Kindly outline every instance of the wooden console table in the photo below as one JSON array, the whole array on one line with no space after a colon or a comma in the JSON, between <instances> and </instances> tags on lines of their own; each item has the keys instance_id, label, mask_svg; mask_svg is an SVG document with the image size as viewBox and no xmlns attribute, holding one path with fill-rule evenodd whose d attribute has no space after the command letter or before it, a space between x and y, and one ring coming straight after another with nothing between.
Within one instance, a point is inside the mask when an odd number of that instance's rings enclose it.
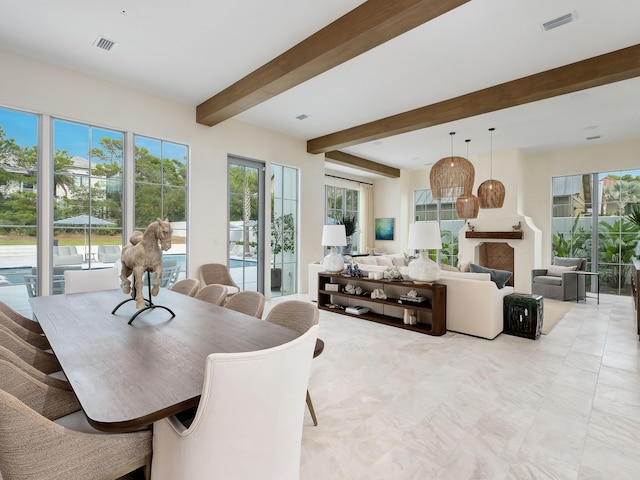
<instances>
[{"instance_id":1,"label":"wooden console table","mask_svg":"<svg viewBox=\"0 0 640 480\"><path fill-rule=\"evenodd\" d=\"M319 273L318 286L318 308L375 322L432 335L444 335L446 331L446 285L436 283L428 284L415 284L410 281L379 280L346 276L339 274ZM426 301L419 304L398 303L400 296L413 289L421 296L426 297ZM371 309L366 314L349 314L343 307L361 305ZM346 293L343 288L350 283L361 288L367 295L358 295ZM383 289L387 295L387 299L372 299L370 295L374 289ZM403 320L405 315L411 313L416 316L417 323L413 325L405 324ZM327 284L332 284L336 290L328 290ZM337 305L343 308L335 307Z\"/></svg>"}]
</instances>

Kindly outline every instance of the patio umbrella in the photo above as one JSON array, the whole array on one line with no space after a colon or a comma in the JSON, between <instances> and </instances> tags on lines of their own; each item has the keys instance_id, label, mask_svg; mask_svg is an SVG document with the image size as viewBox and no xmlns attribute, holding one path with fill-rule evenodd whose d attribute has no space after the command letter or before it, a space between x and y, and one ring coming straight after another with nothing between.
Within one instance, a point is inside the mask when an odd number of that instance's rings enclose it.
<instances>
[{"instance_id":1,"label":"patio umbrella","mask_svg":"<svg viewBox=\"0 0 640 480\"><path fill-rule=\"evenodd\" d=\"M58 220L52 222L56 225L73 226L83 226L84 236L85 258L86 258L87 235L86 234L87 226L112 226L116 225L116 223L96 217L85 214L81 214L83 215L79 215Z\"/></svg>"}]
</instances>

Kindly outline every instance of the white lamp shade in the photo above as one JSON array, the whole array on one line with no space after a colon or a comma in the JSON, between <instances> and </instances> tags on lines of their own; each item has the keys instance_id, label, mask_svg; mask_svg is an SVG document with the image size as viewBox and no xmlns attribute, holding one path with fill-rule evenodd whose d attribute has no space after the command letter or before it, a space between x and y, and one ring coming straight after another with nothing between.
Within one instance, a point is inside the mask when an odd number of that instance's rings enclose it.
<instances>
[{"instance_id":1,"label":"white lamp shade","mask_svg":"<svg viewBox=\"0 0 640 480\"><path fill-rule=\"evenodd\" d=\"M438 250L442 248L440 229L438 223L432 222L416 222L409 225L408 245L408 249L427 250L435 249Z\"/></svg>"},{"instance_id":2,"label":"white lamp shade","mask_svg":"<svg viewBox=\"0 0 640 480\"><path fill-rule=\"evenodd\" d=\"M323 225L322 246L347 246L346 237L346 231L344 225L340 224L340 225Z\"/></svg>"}]
</instances>

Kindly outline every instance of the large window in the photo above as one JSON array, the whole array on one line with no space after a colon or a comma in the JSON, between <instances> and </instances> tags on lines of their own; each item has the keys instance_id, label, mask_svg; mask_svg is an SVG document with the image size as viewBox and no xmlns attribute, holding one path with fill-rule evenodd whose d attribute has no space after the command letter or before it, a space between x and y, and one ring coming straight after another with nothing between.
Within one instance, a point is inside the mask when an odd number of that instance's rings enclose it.
<instances>
[{"instance_id":1,"label":"large window","mask_svg":"<svg viewBox=\"0 0 640 480\"><path fill-rule=\"evenodd\" d=\"M552 256L587 258L588 270L600 272L601 290L607 293L629 295L631 291L630 279L632 258L637 255L640 230L640 171L616 171L553 178L552 189L553 200L552 237Z\"/></svg>"},{"instance_id":2,"label":"large window","mask_svg":"<svg viewBox=\"0 0 640 480\"><path fill-rule=\"evenodd\" d=\"M343 253L357 253L359 242L359 201L360 191L343 187L329 185L325 185L325 197L326 213L325 224L345 224L347 239L347 246L343 249Z\"/></svg>"},{"instance_id":3,"label":"large window","mask_svg":"<svg viewBox=\"0 0 640 480\"><path fill-rule=\"evenodd\" d=\"M271 273L271 296L289 295L296 293L297 277L297 249L298 227L298 169L279 165L271 165L271 171L272 179L271 184L272 188L271 197L271 256L272 260Z\"/></svg>"},{"instance_id":4,"label":"large window","mask_svg":"<svg viewBox=\"0 0 640 480\"><path fill-rule=\"evenodd\" d=\"M119 259L122 244L128 240L122 236L126 208L135 209L135 226L141 230L158 217L169 218L174 229L174 248L164 254L166 259L177 265L172 274L185 268L187 162L188 148L183 145L142 137L136 137L135 158L125 158L125 132L0 107L0 300L29 316L28 297L40 294L38 284L55 294L64 292L63 270L111 267ZM129 197L128 206L124 204L125 181L133 185L134 177L126 178L126 163L135 161L135 200ZM47 236L49 231L53 234L53 245L37 245L38 233ZM53 266L50 272L37 271L38 255ZM43 152L39 146L39 134L52 147ZM38 204L45 205L52 212L38 212ZM164 287L170 286L168 278L164 278ZM43 164L48 171L40 170Z\"/></svg>"},{"instance_id":5,"label":"large window","mask_svg":"<svg viewBox=\"0 0 640 480\"><path fill-rule=\"evenodd\" d=\"M37 165L38 115L6 109L0 109L0 299L14 308L26 314L30 311L27 292L35 293L35 277L32 269L35 268L37 255Z\"/></svg>"},{"instance_id":6,"label":"large window","mask_svg":"<svg viewBox=\"0 0 640 480\"><path fill-rule=\"evenodd\" d=\"M414 221L439 221L442 239L442 249L439 253L441 263L457 266L458 262L458 232L464 226L464 219L458 219L455 208L455 202L445 200L439 202L433 199L430 189L414 190Z\"/></svg>"},{"instance_id":7,"label":"large window","mask_svg":"<svg viewBox=\"0 0 640 480\"><path fill-rule=\"evenodd\" d=\"M55 287L60 281L64 269L86 263L87 268L103 267L97 256L101 246L118 246L122 244L123 184L123 133L87 125L54 119L53 123L54 195L54 255L53 259Z\"/></svg>"},{"instance_id":8,"label":"large window","mask_svg":"<svg viewBox=\"0 0 640 480\"><path fill-rule=\"evenodd\" d=\"M163 254L163 286L169 286L185 272L187 232L187 168L188 150L187 146L142 136L135 136L135 203L134 212L136 229L142 231L157 218L168 219L173 229L172 246L171 250Z\"/></svg>"}]
</instances>

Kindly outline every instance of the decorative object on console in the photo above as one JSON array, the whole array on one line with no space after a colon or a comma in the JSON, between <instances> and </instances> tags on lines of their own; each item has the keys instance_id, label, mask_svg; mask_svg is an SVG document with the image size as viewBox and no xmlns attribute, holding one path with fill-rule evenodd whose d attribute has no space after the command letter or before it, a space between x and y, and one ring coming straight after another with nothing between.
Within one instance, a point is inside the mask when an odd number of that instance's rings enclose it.
<instances>
[{"instance_id":1,"label":"decorative object on console","mask_svg":"<svg viewBox=\"0 0 640 480\"><path fill-rule=\"evenodd\" d=\"M387 299L387 295L384 290L380 288L375 288L371 293L371 298L374 299L383 299L381 300Z\"/></svg>"},{"instance_id":2,"label":"decorative object on console","mask_svg":"<svg viewBox=\"0 0 640 480\"><path fill-rule=\"evenodd\" d=\"M495 208L500 208L503 206L505 194L505 186L498 180L494 180L492 174L492 141L494 128L489 128L491 135L490 173L490 179L483 182L478 188L477 194L480 204L480 208L488 209Z\"/></svg>"},{"instance_id":3,"label":"decorative object on console","mask_svg":"<svg viewBox=\"0 0 640 480\"><path fill-rule=\"evenodd\" d=\"M346 243L345 225L323 225L322 245L331 247L331 251L328 255L324 257L323 265L327 272L332 273L340 273L344 268L344 258L336 252L336 247L341 246L346 246L347 242Z\"/></svg>"},{"instance_id":4,"label":"decorative object on console","mask_svg":"<svg viewBox=\"0 0 640 480\"><path fill-rule=\"evenodd\" d=\"M453 136L456 132L450 132L451 138L451 156L440 159L431 169L430 174L430 185L433 199L453 199L463 195L471 195L475 178L475 171L472 163L465 158L453 155Z\"/></svg>"},{"instance_id":5,"label":"decorative object on console","mask_svg":"<svg viewBox=\"0 0 640 480\"><path fill-rule=\"evenodd\" d=\"M363 291L361 287L350 283L345 286L344 291L346 293L353 295L358 295L358 296L363 294Z\"/></svg>"},{"instance_id":6,"label":"decorative object on console","mask_svg":"<svg viewBox=\"0 0 640 480\"><path fill-rule=\"evenodd\" d=\"M328 291L339 291L339 286L341 286L337 283L328 283L325 285L325 289Z\"/></svg>"},{"instance_id":7,"label":"decorative object on console","mask_svg":"<svg viewBox=\"0 0 640 480\"><path fill-rule=\"evenodd\" d=\"M401 281L403 280L403 276L398 267L394 266L392 267L388 267L386 271L388 277L392 280L396 280Z\"/></svg>"},{"instance_id":8,"label":"decorative object on console","mask_svg":"<svg viewBox=\"0 0 640 480\"><path fill-rule=\"evenodd\" d=\"M353 261L347 266L347 274L353 277L362 278L363 274L358 265L355 261L351 260Z\"/></svg>"},{"instance_id":9,"label":"decorative object on console","mask_svg":"<svg viewBox=\"0 0 640 480\"><path fill-rule=\"evenodd\" d=\"M465 192L456 199L455 207L458 218L464 219L468 219L477 218L479 211L479 201L477 197L470 192L468 193ZM466 139L465 141L467 144L467 158L469 158L468 148L470 139Z\"/></svg>"},{"instance_id":10,"label":"decorative object on console","mask_svg":"<svg viewBox=\"0 0 640 480\"><path fill-rule=\"evenodd\" d=\"M419 296L417 291L414 289L412 289L405 294L401 295L399 299L398 298L398 303L419 304L427 302L427 298L423 296Z\"/></svg>"},{"instance_id":11,"label":"decorative object on console","mask_svg":"<svg viewBox=\"0 0 640 480\"><path fill-rule=\"evenodd\" d=\"M428 250L433 249L437 250L442 248L441 238L439 225L434 222L416 222L409 225L408 249L420 250L420 257L410 262L408 266L409 274L410 278L416 283L429 283L437 281L440 277L440 269L436 263L428 257Z\"/></svg>"}]
</instances>

